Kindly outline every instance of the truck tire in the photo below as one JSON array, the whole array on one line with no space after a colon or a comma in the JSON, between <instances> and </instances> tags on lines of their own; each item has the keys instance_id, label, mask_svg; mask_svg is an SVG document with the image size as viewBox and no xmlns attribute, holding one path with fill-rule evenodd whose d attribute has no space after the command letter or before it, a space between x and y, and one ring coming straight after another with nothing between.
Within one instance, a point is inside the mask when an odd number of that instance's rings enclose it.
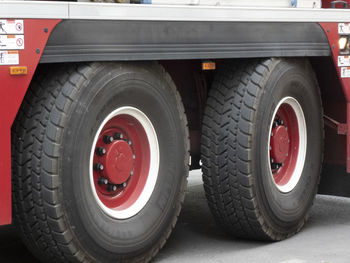
<instances>
[{"instance_id":1,"label":"truck tire","mask_svg":"<svg viewBox=\"0 0 350 263\"><path fill-rule=\"evenodd\" d=\"M306 60L272 58L260 61L244 60L235 64L226 64L218 71L209 96L205 113L202 135L202 154L204 187L210 208L214 216L223 228L237 237L261 240L277 241L285 239L298 232L307 220L318 187L323 151L323 114L319 88L312 69Z\"/></svg>"},{"instance_id":2,"label":"truck tire","mask_svg":"<svg viewBox=\"0 0 350 263\"><path fill-rule=\"evenodd\" d=\"M12 130L13 160L13 176L15 221L27 246L44 262L149 262L165 243L175 225L183 202L189 166L189 138L186 118L180 97L172 80L160 65L153 63L92 63L80 65L48 66L38 73L23 103Z\"/></svg>"}]
</instances>

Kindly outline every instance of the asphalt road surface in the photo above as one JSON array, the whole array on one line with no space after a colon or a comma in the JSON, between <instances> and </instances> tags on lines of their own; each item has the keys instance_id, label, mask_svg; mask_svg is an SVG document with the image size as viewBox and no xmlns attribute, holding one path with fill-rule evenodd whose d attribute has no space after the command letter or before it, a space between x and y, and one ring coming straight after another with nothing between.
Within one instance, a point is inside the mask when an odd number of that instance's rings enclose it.
<instances>
[{"instance_id":1,"label":"asphalt road surface","mask_svg":"<svg viewBox=\"0 0 350 263\"><path fill-rule=\"evenodd\" d=\"M313 207L311 218L304 229L297 235L285 241L276 243L260 242L249 241L232 238L216 225L207 206L203 190L200 171L195 171L190 174L188 191L182 212L176 228L164 249L159 254L153 262L177 262L223 262L246 263L350 263L350 199L326 196L318 196ZM0 263L37 263L17 237L13 227L0 227Z\"/></svg>"}]
</instances>

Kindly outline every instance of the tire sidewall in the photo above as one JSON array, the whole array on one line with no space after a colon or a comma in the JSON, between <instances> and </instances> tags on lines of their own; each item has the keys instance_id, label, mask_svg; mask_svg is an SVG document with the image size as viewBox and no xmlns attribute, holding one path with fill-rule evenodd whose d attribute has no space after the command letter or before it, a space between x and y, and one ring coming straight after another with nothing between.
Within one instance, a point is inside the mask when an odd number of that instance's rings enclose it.
<instances>
[{"instance_id":1,"label":"tire sidewall","mask_svg":"<svg viewBox=\"0 0 350 263\"><path fill-rule=\"evenodd\" d=\"M323 130L321 105L317 86L312 73L307 63L296 62L288 63L281 59L272 70L261 95L261 102L258 108L257 118L255 123L256 137L257 142L254 150L256 163L254 167L257 181L257 196L258 200L262 205L262 212L274 229L289 233L292 228L296 232L303 224L312 203L317 190L323 148L322 147ZM271 175L270 168L270 161L267 153L269 138L270 125L276 108L280 101L286 97L291 97L297 100L303 111L305 119L307 132L307 143L304 167L299 181L292 191L283 194L277 187Z\"/></svg>"},{"instance_id":2,"label":"tire sidewall","mask_svg":"<svg viewBox=\"0 0 350 263\"><path fill-rule=\"evenodd\" d=\"M82 247L90 253L91 257L97 259L101 258L105 261L113 260L116 254L126 259L145 252L152 249L162 237L172 223L176 214L176 208L179 196L184 187L186 173L186 149L184 141L187 139L179 112L176 99L170 83L164 78L159 78L160 74L149 65L143 66L124 64L105 63L96 68L90 75L89 81L85 81L78 93L76 101L71 109L71 118L67 120L66 127L63 137L63 158L60 164L62 179L62 188L66 214L71 226L74 226L73 233L78 236ZM89 160L93 140L100 125L106 116L114 110L125 106L134 107L142 111L149 119L153 125L158 137L160 156L159 172L155 188L149 200L143 209L133 217L123 220L112 218L102 211L92 194L89 175Z\"/></svg>"}]
</instances>

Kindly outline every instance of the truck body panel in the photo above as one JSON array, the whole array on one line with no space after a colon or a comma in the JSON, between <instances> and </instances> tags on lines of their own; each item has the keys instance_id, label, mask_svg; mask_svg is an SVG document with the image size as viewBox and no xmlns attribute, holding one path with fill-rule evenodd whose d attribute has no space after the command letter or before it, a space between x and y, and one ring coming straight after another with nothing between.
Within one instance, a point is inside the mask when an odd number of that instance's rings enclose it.
<instances>
[{"instance_id":1,"label":"truck body panel","mask_svg":"<svg viewBox=\"0 0 350 263\"><path fill-rule=\"evenodd\" d=\"M0 105L0 110L3 114L0 114L1 131L0 142L1 147L0 156L1 181L0 188L0 198L1 202L0 209L0 225L11 223L11 137L11 127L19 109L25 94L35 72L47 40L52 30L59 20L53 20L25 19L23 24L24 32L24 43L25 47L23 50L13 51L19 53L19 64L15 66L23 66L27 67L27 74L23 75L10 75L10 68L16 65L0 65L0 76L1 82L0 95L2 102Z\"/></svg>"}]
</instances>

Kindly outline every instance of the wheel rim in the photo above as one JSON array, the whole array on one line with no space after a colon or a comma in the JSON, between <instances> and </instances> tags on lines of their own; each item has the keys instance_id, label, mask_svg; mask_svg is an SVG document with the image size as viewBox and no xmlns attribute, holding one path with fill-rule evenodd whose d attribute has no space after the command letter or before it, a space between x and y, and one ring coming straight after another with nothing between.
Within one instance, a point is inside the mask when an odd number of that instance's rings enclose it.
<instances>
[{"instance_id":1,"label":"wheel rim","mask_svg":"<svg viewBox=\"0 0 350 263\"><path fill-rule=\"evenodd\" d=\"M269 138L269 146L268 153L270 165L269 164L270 171L274 184L282 193L287 193L293 190L298 183L301 177L305 161L307 142L307 133L305 119L301 106L293 97L286 97L280 101L276 108L270 125Z\"/></svg>"},{"instance_id":2,"label":"wheel rim","mask_svg":"<svg viewBox=\"0 0 350 263\"><path fill-rule=\"evenodd\" d=\"M90 183L94 197L100 207L109 215L117 219L127 219L139 213L149 200L155 187L158 175L159 163L159 147L156 132L151 122L144 113L133 107L122 107L112 112L104 119L97 132L94 139L90 156Z\"/></svg>"}]
</instances>

